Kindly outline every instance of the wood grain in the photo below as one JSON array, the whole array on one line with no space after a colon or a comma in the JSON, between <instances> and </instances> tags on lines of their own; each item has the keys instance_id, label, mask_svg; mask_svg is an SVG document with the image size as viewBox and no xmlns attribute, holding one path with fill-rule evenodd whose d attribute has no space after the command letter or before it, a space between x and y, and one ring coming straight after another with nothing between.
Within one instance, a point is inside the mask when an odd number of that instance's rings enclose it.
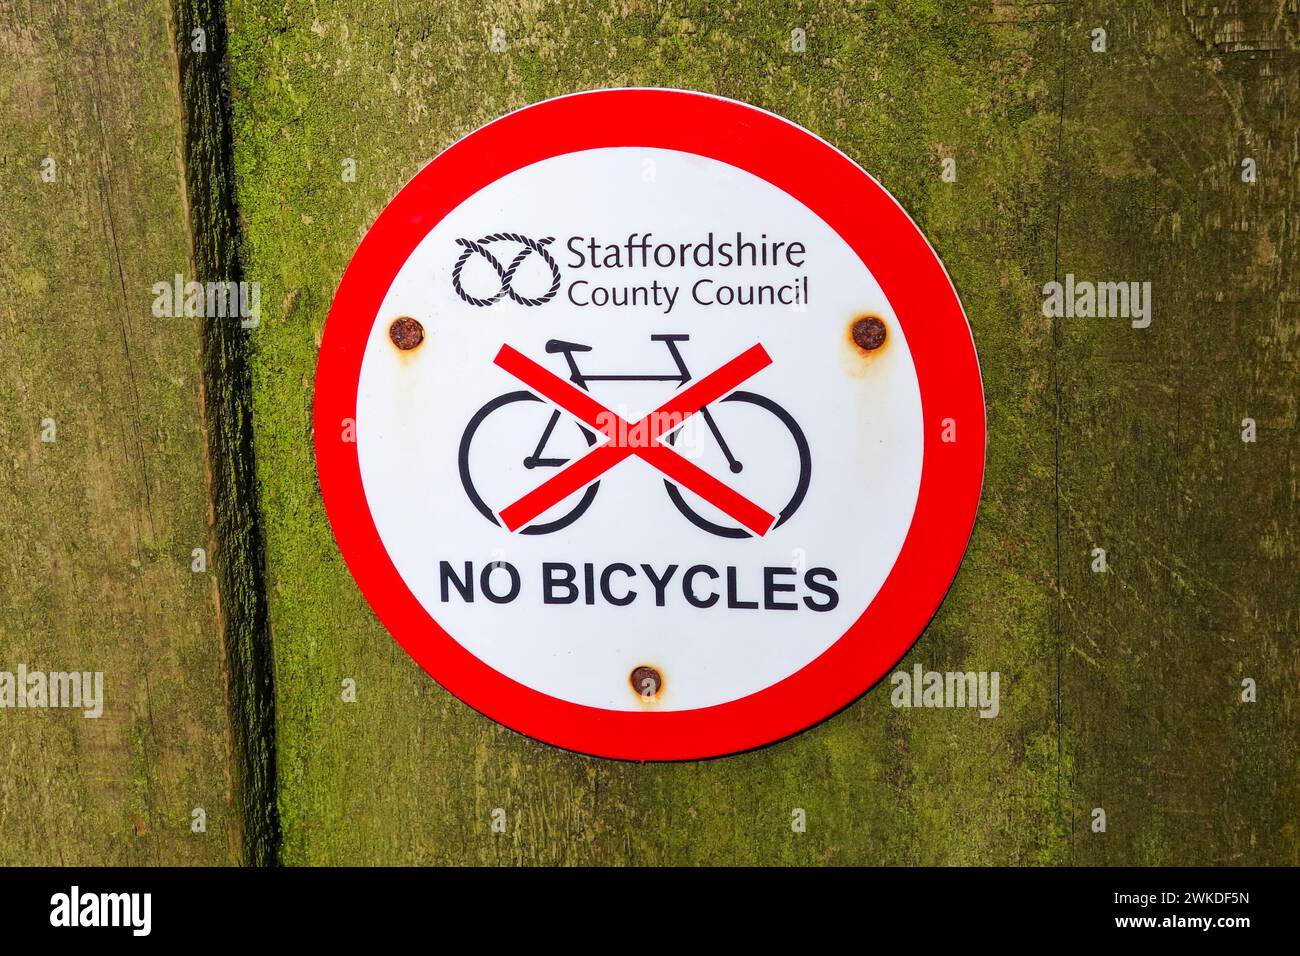
<instances>
[{"instance_id":1,"label":"wood grain","mask_svg":"<svg viewBox=\"0 0 1300 956\"><path fill-rule=\"evenodd\" d=\"M192 548L214 551L205 465L197 320L153 316L151 285L192 271L179 156L181 129L168 11L159 3L26 3L0 2L0 147L0 355L0 449L0 670L103 671L105 708L97 720L69 710L0 710L0 864L94 864L233 863L242 859L241 816L234 811L214 576L191 571ZM206 833L191 832L193 808L206 810ZM40 178L45 157L56 162L54 182ZM42 441L44 419L53 419L55 441Z\"/></svg>"}]
</instances>

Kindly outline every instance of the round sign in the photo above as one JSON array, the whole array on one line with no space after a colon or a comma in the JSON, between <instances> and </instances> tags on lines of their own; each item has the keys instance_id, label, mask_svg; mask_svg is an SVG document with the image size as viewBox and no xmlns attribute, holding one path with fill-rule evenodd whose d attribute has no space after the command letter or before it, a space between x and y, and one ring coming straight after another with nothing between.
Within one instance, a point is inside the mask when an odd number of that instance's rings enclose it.
<instances>
[{"instance_id":1,"label":"round sign","mask_svg":"<svg viewBox=\"0 0 1300 956\"><path fill-rule=\"evenodd\" d=\"M467 704L521 733L576 751L627 759L694 759L752 748L797 732L840 709L877 682L919 636L952 581L972 529L982 480L986 429L981 382L970 330L946 271L916 226L882 186L829 144L782 118L733 101L689 92L641 89L592 92L550 100L505 116L452 145L402 188L365 237L343 277L324 332L316 381L315 438L322 494L341 552L365 596L393 636L430 675Z\"/></svg>"}]
</instances>

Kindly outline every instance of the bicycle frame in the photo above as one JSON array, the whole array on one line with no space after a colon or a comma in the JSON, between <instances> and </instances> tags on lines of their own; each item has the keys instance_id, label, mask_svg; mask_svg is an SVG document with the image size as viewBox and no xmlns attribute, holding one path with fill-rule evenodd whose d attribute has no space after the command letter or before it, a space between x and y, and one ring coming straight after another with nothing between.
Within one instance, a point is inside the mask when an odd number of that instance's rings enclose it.
<instances>
[{"instance_id":1,"label":"bicycle frame","mask_svg":"<svg viewBox=\"0 0 1300 956\"><path fill-rule=\"evenodd\" d=\"M574 353L590 351L590 347L578 344L553 340L547 343L546 350L550 354L563 353L570 370L570 380L585 390L587 382L610 381L635 382L675 382L683 385L692 378L678 347L679 342L689 340L689 334L656 334L650 336L651 340L663 342L667 348L677 368L677 374L661 375L585 375L578 367Z\"/></svg>"},{"instance_id":2,"label":"bicycle frame","mask_svg":"<svg viewBox=\"0 0 1300 956\"><path fill-rule=\"evenodd\" d=\"M553 340L548 341L545 348L548 354L563 354L570 371L570 381L585 391L590 382L676 382L680 387L691 380L691 375L679 350L678 343L689 340L689 334L675 333L671 334L651 334L651 341L663 342L678 369L676 374L624 375L586 375L579 368L574 353L591 351L591 347L576 343ZM561 415L558 409L553 411L534 452L523 460L524 467L530 469L537 467L558 467L567 463L568 459L543 458L542 453ZM707 407L699 412L722 451L732 472L739 473L744 467L733 455ZM585 434L594 437L592 432L580 425Z\"/></svg>"}]
</instances>

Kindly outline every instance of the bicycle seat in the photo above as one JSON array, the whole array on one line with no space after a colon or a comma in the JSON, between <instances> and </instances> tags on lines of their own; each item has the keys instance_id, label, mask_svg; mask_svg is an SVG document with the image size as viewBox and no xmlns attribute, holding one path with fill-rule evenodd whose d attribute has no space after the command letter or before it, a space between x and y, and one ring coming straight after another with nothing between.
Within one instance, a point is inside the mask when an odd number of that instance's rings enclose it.
<instances>
[{"instance_id":1,"label":"bicycle seat","mask_svg":"<svg viewBox=\"0 0 1300 956\"><path fill-rule=\"evenodd\" d=\"M551 354L573 352L588 352L592 350L592 347L560 340L552 339L547 342L545 346L546 353Z\"/></svg>"}]
</instances>

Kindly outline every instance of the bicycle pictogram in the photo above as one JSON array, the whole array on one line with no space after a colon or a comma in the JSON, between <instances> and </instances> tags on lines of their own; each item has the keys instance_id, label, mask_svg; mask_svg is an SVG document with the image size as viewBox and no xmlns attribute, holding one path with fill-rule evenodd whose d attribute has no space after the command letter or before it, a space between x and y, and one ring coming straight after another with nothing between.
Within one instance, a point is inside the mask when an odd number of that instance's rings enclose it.
<instances>
[{"instance_id":1,"label":"bicycle pictogram","mask_svg":"<svg viewBox=\"0 0 1300 956\"><path fill-rule=\"evenodd\" d=\"M664 488L673 506L697 528L725 538L742 538L763 534L789 520L802 503L810 482L811 456L804 432L788 410L764 395L735 388L772 361L758 344L703 378L694 379L679 348L689 334L655 334L649 338L664 345L673 361L673 371L638 374L593 374L580 369L577 356L593 350L589 345L552 339L545 345L546 354L563 356L569 373L566 380L505 345L495 362L530 388L504 393L487 402L469 419L459 444L458 463L463 488L475 508L490 521L528 535L548 534L570 526L589 509L599 489L601 476L625 458L638 456L664 474ZM494 511L471 470L477 438L491 418L547 403L557 406L536 418L537 433L521 439L519 465L528 472L555 470L549 478L517 501L501 501ZM684 425L697 415L704 425L695 434L731 475L740 475L748 468L774 467L776 456L793 454L796 461L782 505L773 515L685 457ZM669 400L637 422L631 424L590 396L590 384L632 382L675 384L679 389ZM552 451L565 410L576 419L577 436L567 453ZM567 512L540 522L535 520L578 491L583 494ZM518 427L495 438L514 441ZM594 449L601 433L611 440Z\"/></svg>"},{"instance_id":2,"label":"bicycle pictogram","mask_svg":"<svg viewBox=\"0 0 1300 956\"><path fill-rule=\"evenodd\" d=\"M517 233L501 232L487 235L477 240L459 238L455 241L464 250L458 258L452 270L452 285L457 294L467 303L480 307L490 306L508 296L512 301L525 306L536 306L546 303L555 296L562 282L558 265L546 247L555 240L553 236L535 240ZM485 260L496 273L501 287L488 297L472 296L465 291L462 284L462 272L468 260L475 254ZM549 270L552 283L544 293L536 297L525 297L516 292L513 286L517 271L532 254L537 255ZM488 247L498 242L513 242L522 247L505 266Z\"/></svg>"}]
</instances>

